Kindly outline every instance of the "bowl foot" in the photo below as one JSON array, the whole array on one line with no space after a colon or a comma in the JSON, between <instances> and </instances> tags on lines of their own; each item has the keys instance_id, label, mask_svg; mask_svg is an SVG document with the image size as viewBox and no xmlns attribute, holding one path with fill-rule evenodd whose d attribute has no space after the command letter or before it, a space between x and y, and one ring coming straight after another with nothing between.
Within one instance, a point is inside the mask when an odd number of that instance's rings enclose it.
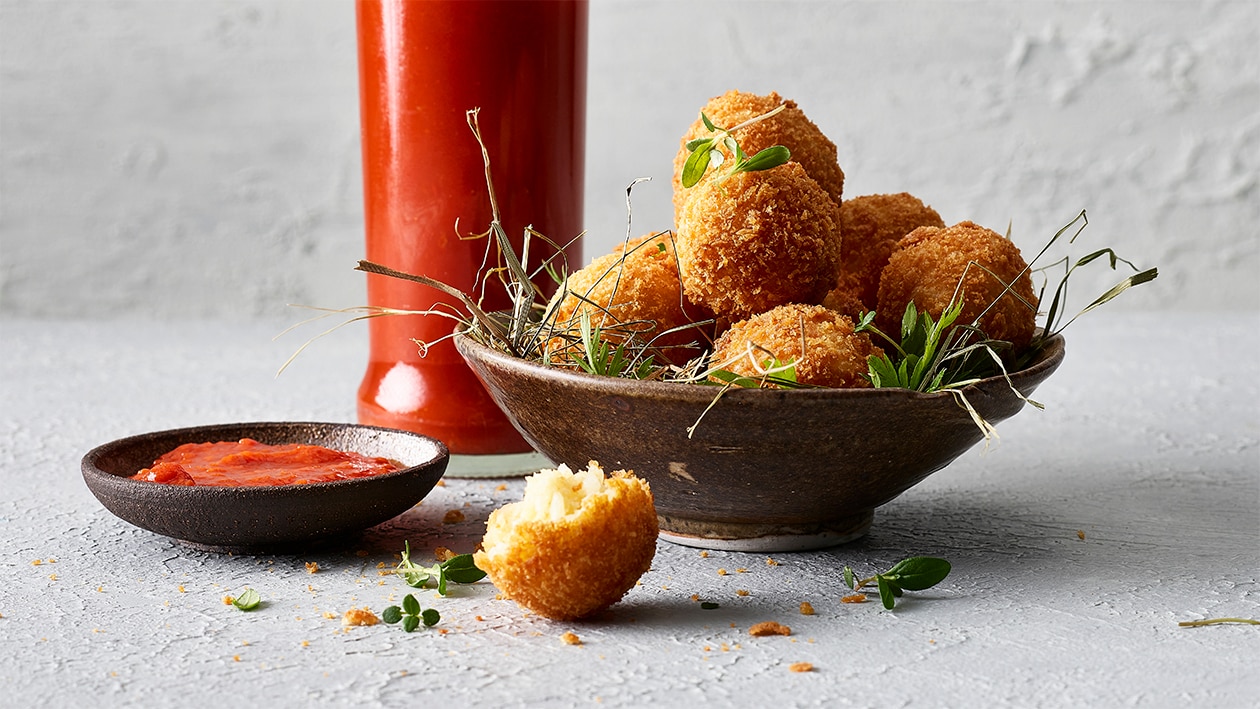
<instances>
[{"instance_id":1,"label":"bowl foot","mask_svg":"<svg viewBox=\"0 0 1260 709\"><path fill-rule=\"evenodd\" d=\"M874 510L871 510L822 523L799 525L751 524L711 522L664 516L659 516L660 538L679 545L714 550L750 552L785 552L806 551L830 547L858 539L866 534L872 523Z\"/></svg>"}]
</instances>

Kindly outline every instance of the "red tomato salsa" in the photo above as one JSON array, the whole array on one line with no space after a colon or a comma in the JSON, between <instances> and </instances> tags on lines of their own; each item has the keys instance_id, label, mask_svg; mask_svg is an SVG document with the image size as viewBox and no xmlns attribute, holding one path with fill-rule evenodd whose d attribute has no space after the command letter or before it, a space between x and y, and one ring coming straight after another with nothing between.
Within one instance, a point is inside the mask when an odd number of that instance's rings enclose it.
<instances>
[{"instance_id":1,"label":"red tomato salsa","mask_svg":"<svg viewBox=\"0 0 1260 709\"><path fill-rule=\"evenodd\" d=\"M233 442L197 443L184 444L158 458L152 467L141 470L132 479L173 485L222 486L271 486L316 483L371 476L400 470L401 466L385 458L365 456L357 453L339 451L320 446L303 444L264 444L252 439L246 438Z\"/></svg>"}]
</instances>

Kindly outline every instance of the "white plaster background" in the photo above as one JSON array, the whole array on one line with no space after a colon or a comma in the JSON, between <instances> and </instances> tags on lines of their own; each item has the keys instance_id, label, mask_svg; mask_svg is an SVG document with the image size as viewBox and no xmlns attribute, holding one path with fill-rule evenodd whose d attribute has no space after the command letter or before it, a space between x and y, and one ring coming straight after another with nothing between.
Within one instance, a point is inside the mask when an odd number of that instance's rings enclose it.
<instances>
[{"instance_id":1,"label":"white plaster background","mask_svg":"<svg viewBox=\"0 0 1260 709\"><path fill-rule=\"evenodd\" d=\"M937 208L948 223L971 219L1001 231L1012 221L1015 241L1029 252L1083 208L1091 215L1085 250L1110 245L1141 266L1160 266L1162 278L1110 306L1131 309L1260 309L1260 2L622 2L595 0L591 6L586 211L588 255L608 250L625 232L624 188L636 177L653 177L635 191L635 232L670 227L669 167L679 136L707 98L733 88L792 97L838 145L848 195L909 190ZM287 302L337 307L363 303L363 277L350 269L363 251L353 2L349 0L281 1L0 0L0 315L51 317L285 317ZM1090 297L1115 278L1083 278L1075 292Z\"/></svg>"}]
</instances>

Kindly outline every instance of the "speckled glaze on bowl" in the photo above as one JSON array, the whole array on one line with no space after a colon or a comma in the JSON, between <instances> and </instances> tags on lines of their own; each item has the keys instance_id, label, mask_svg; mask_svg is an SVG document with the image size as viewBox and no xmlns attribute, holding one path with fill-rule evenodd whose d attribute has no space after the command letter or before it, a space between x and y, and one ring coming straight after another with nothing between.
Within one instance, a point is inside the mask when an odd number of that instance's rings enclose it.
<instances>
[{"instance_id":1,"label":"speckled glaze on bowl","mask_svg":"<svg viewBox=\"0 0 1260 709\"><path fill-rule=\"evenodd\" d=\"M983 438L976 424L950 393L921 394L893 389L728 390L714 405L717 388L600 377L536 364L495 351L460 334L456 346L500 406L529 441L551 460L576 468L596 459L608 470L630 468L652 486L663 539L699 547L747 551L792 551L831 546L863 536L872 522L874 510L948 464ZM994 424L1017 413L1024 403L1000 376L964 388L965 397L986 420ZM1062 336L1055 336L1027 369L1011 374L1010 380L1026 397L1060 365L1065 351ZM693 435L687 429L700 420Z\"/></svg>"},{"instance_id":2,"label":"speckled glaze on bowl","mask_svg":"<svg viewBox=\"0 0 1260 709\"><path fill-rule=\"evenodd\" d=\"M211 425L142 434L110 442L87 452L80 465L87 487L111 513L136 526L175 539L187 545L212 551L250 553L296 552L308 546L335 540L391 519L423 500L443 475L449 455L445 445L435 439L408 432L362 425L331 423L260 422ZM267 487L178 486L128 479L158 457L182 444L235 440L251 438L267 444L304 443L388 458L408 467L389 474L331 482Z\"/></svg>"}]
</instances>

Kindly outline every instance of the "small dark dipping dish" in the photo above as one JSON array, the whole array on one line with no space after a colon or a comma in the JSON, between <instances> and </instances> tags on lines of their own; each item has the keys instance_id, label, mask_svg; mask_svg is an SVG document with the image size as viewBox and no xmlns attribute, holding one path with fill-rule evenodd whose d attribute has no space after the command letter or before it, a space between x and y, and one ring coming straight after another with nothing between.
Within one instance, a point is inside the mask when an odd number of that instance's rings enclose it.
<instances>
[{"instance_id":1,"label":"small dark dipping dish","mask_svg":"<svg viewBox=\"0 0 1260 709\"><path fill-rule=\"evenodd\" d=\"M93 494L114 515L141 528L173 538L189 546L212 551L247 553L295 552L312 545L328 542L386 521L402 513L424 498L442 477L448 462L449 452L442 442L415 433L361 425L332 423L263 422L210 425L142 434L107 443L88 452L80 464L84 480ZM129 477L150 466L160 456L185 443L233 441L249 437L265 444L304 443L390 459L408 467L391 473L369 477L299 485L231 487L182 486L134 480Z\"/></svg>"},{"instance_id":2,"label":"small dark dipping dish","mask_svg":"<svg viewBox=\"0 0 1260 709\"><path fill-rule=\"evenodd\" d=\"M901 389L729 389L718 398L719 387L593 376L515 358L459 334L454 342L493 397L528 441L553 461L578 468L595 459L607 470L630 469L650 484L658 514L662 539L705 548L763 552L819 548L854 540L867 532L875 510L950 462L984 438L980 428L951 392L923 394ZM1010 386L1027 396L1058 367L1064 356L1064 339L1055 335L1024 370L980 381L961 390L969 403L991 425L1012 416L1025 405Z\"/></svg>"}]
</instances>

